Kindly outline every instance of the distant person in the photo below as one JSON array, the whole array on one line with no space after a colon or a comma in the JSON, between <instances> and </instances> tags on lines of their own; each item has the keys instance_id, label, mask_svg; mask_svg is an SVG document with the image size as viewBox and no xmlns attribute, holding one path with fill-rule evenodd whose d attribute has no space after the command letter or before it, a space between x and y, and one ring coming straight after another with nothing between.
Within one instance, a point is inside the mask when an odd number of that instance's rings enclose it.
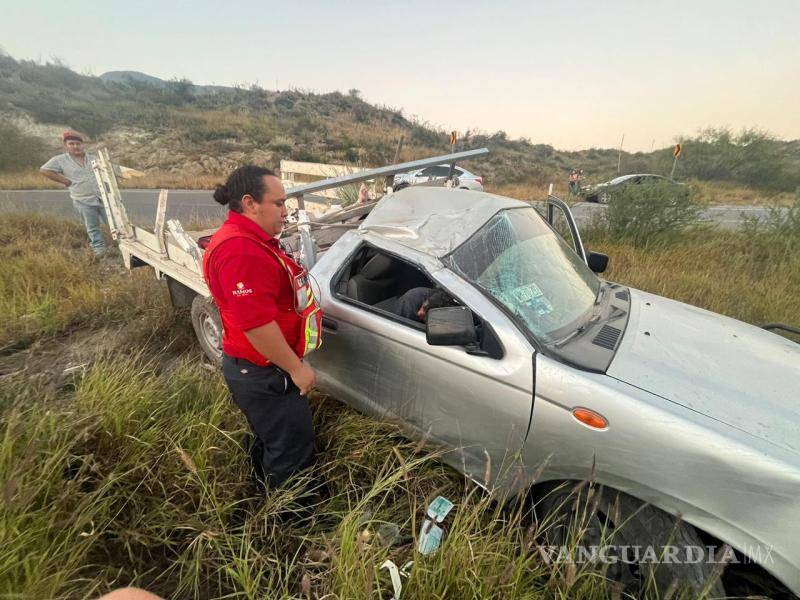
<instances>
[{"instance_id":1,"label":"distant person","mask_svg":"<svg viewBox=\"0 0 800 600\"><path fill-rule=\"evenodd\" d=\"M569 179L569 192L570 196L577 196L579 191L579 175L577 170L573 169L570 174Z\"/></svg>"},{"instance_id":2,"label":"distant person","mask_svg":"<svg viewBox=\"0 0 800 600\"><path fill-rule=\"evenodd\" d=\"M398 300L396 314L410 320L414 320L424 323L427 321L427 315L428 311L434 308L453 306L457 305L454 299L442 290L425 287L416 287L404 293Z\"/></svg>"},{"instance_id":3,"label":"distant person","mask_svg":"<svg viewBox=\"0 0 800 600\"><path fill-rule=\"evenodd\" d=\"M96 255L102 255L108 251L101 227L102 223L108 224L100 193L91 165L96 156L85 152L83 136L73 131L66 131L61 135L66 152L50 159L39 169L42 175L67 187L74 206L84 224L92 249Z\"/></svg>"},{"instance_id":4,"label":"distant person","mask_svg":"<svg viewBox=\"0 0 800 600\"><path fill-rule=\"evenodd\" d=\"M371 202L370 193L365 183L362 182L358 192L358 203L361 204Z\"/></svg>"}]
</instances>

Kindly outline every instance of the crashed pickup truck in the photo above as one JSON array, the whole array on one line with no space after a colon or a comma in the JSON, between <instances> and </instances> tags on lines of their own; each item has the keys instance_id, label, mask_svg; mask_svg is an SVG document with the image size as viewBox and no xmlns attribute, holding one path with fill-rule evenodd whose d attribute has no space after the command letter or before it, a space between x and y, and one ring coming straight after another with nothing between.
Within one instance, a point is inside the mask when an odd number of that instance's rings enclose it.
<instances>
[{"instance_id":1,"label":"crashed pickup truck","mask_svg":"<svg viewBox=\"0 0 800 600\"><path fill-rule=\"evenodd\" d=\"M728 549L739 559L757 564L795 594L800 587L800 345L771 331L599 278L608 258L585 249L568 205L551 195L543 214L526 202L472 190L413 186L318 222L301 221L285 237L310 268L324 313L323 348L309 357L317 373L318 388L363 412L399 422L410 435L446 448L445 461L492 493L520 495L548 489L541 503L567 523L575 518L578 503L563 501L579 481L592 480L595 497L584 506L601 527L619 530L619 541L643 548ZM184 232L176 225L151 233L113 221L121 212L107 172L97 166L110 219L128 267L151 265L168 283L175 304L192 305L193 321L202 346L213 361L220 359L220 321L198 269L202 249L189 243L203 235ZM713 556L698 560L667 561L650 567L663 590L674 580L701 588L714 569ZM426 324L398 315L398 298L414 287L442 288L457 305L430 310ZM288 191L295 198L311 190L399 172L406 164L350 175ZM619 578L645 577L645 570L627 563ZM456 162L463 154L428 159L429 164ZM144 246L157 242L160 254ZM725 592L717 581L713 595Z\"/></svg>"}]
</instances>

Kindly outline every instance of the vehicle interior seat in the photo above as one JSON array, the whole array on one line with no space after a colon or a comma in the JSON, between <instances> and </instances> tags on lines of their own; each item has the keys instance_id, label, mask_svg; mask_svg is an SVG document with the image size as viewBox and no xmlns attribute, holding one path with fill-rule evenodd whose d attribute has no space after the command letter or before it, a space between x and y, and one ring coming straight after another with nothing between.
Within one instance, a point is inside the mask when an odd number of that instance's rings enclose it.
<instances>
[{"instance_id":1,"label":"vehicle interior seat","mask_svg":"<svg viewBox=\"0 0 800 600\"><path fill-rule=\"evenodd\" d=\"M377 253L366 262L361 270L347 281L347 296L358 301L369 305L373 305L386 310L380 303L395 300L393 293L396 281L394 277L396 262L388 255Z\"/></svg>"}]
</instances>

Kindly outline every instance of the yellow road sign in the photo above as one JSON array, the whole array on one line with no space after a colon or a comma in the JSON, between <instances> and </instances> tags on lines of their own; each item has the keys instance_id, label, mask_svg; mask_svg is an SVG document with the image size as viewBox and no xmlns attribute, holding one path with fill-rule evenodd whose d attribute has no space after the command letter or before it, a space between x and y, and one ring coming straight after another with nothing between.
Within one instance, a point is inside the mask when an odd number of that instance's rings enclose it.
<instances>
[{"instance_id":1,"label":"yellow road sign","mask_svg":"<svg viewBox=\"0 0 800 600\"><path fill-rule=\"evenodd\" d=\"M450 136L450 145L453 146L456 144L457 140L457 132L455 131L451 131Z\"/></svg>"},{"instance_id":2,"label":"yellow road sign","mask_svg":"<svg viewBox=\"0 0 800 600\"><path fill-rule=\"evenodd\" d=\"M682 147L680 143L677 143L674 149L673 154L675 158L679 157L682 151Z\"/></svg>"}]
</instances>

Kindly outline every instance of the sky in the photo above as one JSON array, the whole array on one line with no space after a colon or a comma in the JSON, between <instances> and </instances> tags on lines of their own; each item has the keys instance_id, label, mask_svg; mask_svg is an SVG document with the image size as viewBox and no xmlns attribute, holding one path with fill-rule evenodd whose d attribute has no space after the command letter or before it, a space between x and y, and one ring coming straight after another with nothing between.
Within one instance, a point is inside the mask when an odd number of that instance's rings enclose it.
<instances>
[{"instance_id":1,"label":"sky","mask_svg":"<svg viewBox=\"0 0 800 600\"><path fill-rule=\"evenodd\" d=\"M57 58L78 72L97 75L112 70L136 70L167 79L184 77L201 84L258 84L267 89L299 89L317 92L359 90L364 100L402 110L404 114L450 130L504 131L511 137L524 137L562 149L620 146L630 151L664 147L707 126L758 127L785 139L800 139L800 0L717 0L493 1L307 1L106 1L4 0L0 22L0 46L17 59L49 60Z\"/></svg>"}]
</instances>

